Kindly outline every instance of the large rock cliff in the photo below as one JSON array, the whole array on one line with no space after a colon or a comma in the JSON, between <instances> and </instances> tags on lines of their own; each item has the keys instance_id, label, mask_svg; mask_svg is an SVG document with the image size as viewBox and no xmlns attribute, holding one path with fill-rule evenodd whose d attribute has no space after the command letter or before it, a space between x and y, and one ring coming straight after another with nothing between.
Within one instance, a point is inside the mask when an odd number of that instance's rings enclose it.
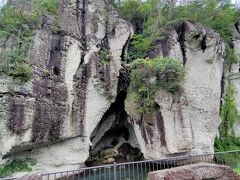
<instances>
[{"instance_id":1,"label":"large rock cliff","mask_svg":"<svg viewBox=\"0 0 240 180\"><path fill-rule=\"evenodd\" d=\"M239 116L240 114L240 79L239 75L240 71L240 63L239 65L240 59L240 23L239 21L235 24L235 28L233 34L233 42L232 42L234 50L235 55L237 59L237 62L233 64L229 73L228 72L228 77L229 81L233 84L236 90L236 95L235 100L238 113ZM236 121L233 128L234 130L235 135L238 137L240 137L240 125L238 121Z\"/></svg>"},{"instance_id":2,"label":"large rock cliff","mask_svg":"<svg viewBox=\"0 0 240 180\"><path fill-rule=\"evenodd\" d=\"M119 17L113 7L105 0L61 0L59 4L59 15L55 17L51 15L43 15L41 28L35 31L33 42L28 54L28 60L33 69L33 74L30 80L23 84L18 84L8 76L0 76L0 160L12 157L29 157L37 160L38 165L46 171L66 170L76 168L86 162L95 162L99 160L108 163L115 161L115 155L122 161L129 160L137 160L129 154L141 158L140 149L145 158L155 159L183 154L208 153L213 152L214 139L217 135L220 122L220 113L221 99L223 95L223 70L225 51L224 43L218 33L197 23L185 22L178 27L167 27L165 39L156 41L154 48L149 54L150 59L158 56L171 57L180 61L184 67L186 75L181 91L174 94L161 90L156 93L155 98L157 108L153 113L137 114L130 99L125 100L129 78L124 65L124 55L133 32L131 25ZM25 5L20 7L17 0L11 0L12 6L28 10L32 8ZM240 45L237 39L235 49Z\"/></svg>"},{"instance_id":3,"label":"large rock cliff","mask_svg":"<svg viewBox=\"0 0 240 180\"><path fill-rule=\"evenodd\" d=\"M143 153L146 158L159 158L188 153L192 154L201 153L210 153L214 151L214 140L217 135L220 122L220 105L222 93L222 83L224 56L224 44L219 34L212 30L197 23L185 22L178 28L170 27L166 29L167 34L165 39L156 42L156 48L149 52L149 56L153 58L157 56L167 56L179 60L184 66L186 73L185 80L181 92L173 94L160 90L156 93L155 100L158 106L157 110L151 114L141 115L135 113L130 99L126 99L126 109L130 116L139 142Z\"/></svg>"},{"instance_id":4,"label":"large rock cliff","mask_svg":"<svg viewBox=\"0 0 240 180\"><path fill-rule=\"evenodd\" d=\"M0 76L0 159L11 155L15 155L19 153L23 156L34 158L48 170L56 170L56 168L72 168L85 162L89 156L89 149L91 145L90 136L106 112L115 101L118 93L122 85L120 81L123 62L122 58L132 34L132 29L130 25L119 17L111 5L104 0L64 0L59 2L59 14L57 18L52 16L42 16L43 22L40 29L36 30L32 46L28 58L33 70L33 75L27 83L23 84L16 84L11 78L4 76ZM19 6L17 1L13 0L9 3L17 8L25 8L29 6Z\"/></svg>"}]
</instances>

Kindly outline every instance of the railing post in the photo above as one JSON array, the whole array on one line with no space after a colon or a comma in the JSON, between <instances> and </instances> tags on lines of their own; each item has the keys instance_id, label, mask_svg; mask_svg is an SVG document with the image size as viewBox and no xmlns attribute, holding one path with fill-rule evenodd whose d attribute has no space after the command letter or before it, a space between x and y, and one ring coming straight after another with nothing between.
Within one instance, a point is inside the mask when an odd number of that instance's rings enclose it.
<instances>
[{"instance_id":1,"label":"railing post","mask_svg":"<svg viewBox=\"0 0 240 180\"><path fill-rule=\"evenodd\" d=\"M113 168L114 172L114 180L117 180L117 171L116 167L117 169L116 162L114 162L113 166L114 170Z\"/></svg>"},{"instance_id":2,"label":"railing post","mask_svg":"<svg viewBox=\"0 0 240 180\"><path fill-rule=\"evenodd\" d=\"M192 157L190 153L189 156L189 164L192 164Z\"/></svg>"}]
</instances>

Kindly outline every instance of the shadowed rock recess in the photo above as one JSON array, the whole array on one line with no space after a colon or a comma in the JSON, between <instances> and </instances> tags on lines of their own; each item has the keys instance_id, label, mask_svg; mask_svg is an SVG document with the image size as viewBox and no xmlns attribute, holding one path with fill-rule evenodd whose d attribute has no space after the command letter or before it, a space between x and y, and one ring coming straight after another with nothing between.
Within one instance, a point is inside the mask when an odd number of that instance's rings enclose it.
<instances>
[{"instance_id":1,"label":"shadowed rock recess","mask_svg":"<svg viewBox=\"0 0 240 180\"><path fill-rule=\"evenodd\" d=\"M197 23L184 22L179 28L167 27L165 39L155 42L155 48L149 52L149 57L166 56L178 59L183 65L186 71L186 77L181 91L175 94L159 90L155 97L156 107L154 111L143 115L136 113L133 104L130 99L126 98L129 78L124 59L128 44L133 34L132 26L121 18L106 0L60 0L59 5L59 15L56 17L52 15L43 15L41 27L35 33L28 57L28 61L33 68L33 75L27 83L18 84L8 76L0 76L0 160L15 157L27 157L36 159L37 165L46 172L65 170L78 168L87 161L87 165L138 160L144 158L155 159L178 155L213 152L214 139L218 133L221 96L223 95L222 88L223 67L225 50L223 41L218 33ZM18 0L12 0L13 5L19 8L21 6L15 4ZM26 4L23 8L29 8Z\"/></svg>"}]
</instances>

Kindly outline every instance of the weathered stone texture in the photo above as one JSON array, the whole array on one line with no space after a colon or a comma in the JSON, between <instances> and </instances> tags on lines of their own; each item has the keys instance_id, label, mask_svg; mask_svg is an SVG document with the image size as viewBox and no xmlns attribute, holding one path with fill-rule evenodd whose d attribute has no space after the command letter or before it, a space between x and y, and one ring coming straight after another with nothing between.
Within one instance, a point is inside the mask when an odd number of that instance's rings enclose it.
<instances>
[{"instance_id":1,"label":"weathered stone texture","mask_svg":"<svg viewBox=\"0 0 240 180\"><path fill-rule=\"evenodd\" d=\"M232 65L230 72L227 75L226 73L226 78L228 78L235 88L236 89L236 93L235 100L238 113L239 116L240 114L240 74L239 76L240 70L240 33L240 23L239 21L235 24L235 28L233 34L233 42L232 42L235 55L237 59L237 62L233 64ZM240 122L238 121L236 121L233 128L234 132L237 137L240 137Z\"/></svg>"},{"instance_id":2,"label":"weathered stone texture","mask_svg":"<svg viewBox=\"0 0 240 180\"><path fill-rule=\"evenodd\" d=\"M240 176L239 176L233 172L230 167L226 166L212 164L204 163L198 163L200 164L196 164L179 167L166 170L157 171L149 173L149 180L203 180L207 179L216 180L239 180Z\"/></svg>"},{"instance_id":3,"label":"weathered stone texture","mask_svg":"<svg viewBox=\"0 0 240 180\"><path fill-rule=\"evenodd\" d=\"M30 81L24 84L20 85L15 84L12 80L2 76L0 78L0 159L8 155L34 149L28 156L32 158L37 158L42 166L49 167L50 170L59 169L66 164L66 168L77 167L88 159L89 149L91 145L90 136L104 114L115 100L118 92L118 84L120 72L122 68L122 55L132 34L132 27L125 21L119 18L113 7L108 4L105 0L61 0L59 4L59 16L56 20L53 16L43 15L41 29L36 31L29 55L29 61L33 68L34 73ZM102 49L106 49L109 59L109 64L104 64L99 54ZM15 0L11 0L12 6L26 10L31 10L20 5ZM101 78L102 74L97 70L97 66L103 67L104 79ZM71 153L65 157L66 152Z\"/></svg>"},{"instance_id":4,"label":"weathered stone texture","mask_svg":"<svg viewBox=\"0 0 240 180\"><path fill-rule=\"evenodd\" d=\"M23 176L24 177L18 178L16 179L20 180L42 180L43 179L42 176L42 172L38 171L34 172L33 172Z\"/></svg>"}]
</instances>

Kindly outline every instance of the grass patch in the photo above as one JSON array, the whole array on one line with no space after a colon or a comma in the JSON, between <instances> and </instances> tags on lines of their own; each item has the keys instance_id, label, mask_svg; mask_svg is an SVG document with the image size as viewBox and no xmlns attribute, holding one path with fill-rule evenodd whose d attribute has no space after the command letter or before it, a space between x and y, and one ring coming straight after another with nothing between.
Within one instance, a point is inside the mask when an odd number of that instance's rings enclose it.
<instances>
[{"instance_id":1,"label":"grass patch","mask_svg":"<svg viewBox=\"0 0 240 180\"><path fill-rule=\"evenodd\" d=\"M231 151L235 150L239 150L240 148L240 138L239 138L232 136L226 136L228 137L216 138L215 141L215 145L214 143L215 149L215 151L218 152ZM240 154L238 158L240 161Z\"/></svg>"},{"instance_id":2,"label":"grass patch","mask_svg":"<svg viewBox=\"0 0 240 180\"><path fill-rule=\"evenodd\" d=\"M0 178L3 178L8 176L14 173L19 172L28 172L32 171L32 166L33 166L37 163L31 159L13 159L15 160L10 160L7 162L1 165L0 166Z\"/></svg>"},{"instance_id":3,"label":"grass patch","mask_svg":"<svg viewBox=\"0 0 240 180\"><path fill-rule=\"evenodd\" d=\"M239 175L240 175L240 163L232 170L235 170L233 171Z\"/></svg>"},{"instance_id":4,"label":"grass patch","mask_svg":"<svg viewBox=\"0 0 240 180\"><path fill-rule=\"evenodd\" d=\"M239 138L232 136L228 136L226 137L217 138L216 137L214 147L215 145L215 152L221 152L239 150L240 148L240 138ZM220 162L231 167L234 171L240 173L240 155L237 151L237 153L231 152L233 153L229 153L217 154L216 157L215 156L217 162Z\"/></svg>"}]
</instances>

